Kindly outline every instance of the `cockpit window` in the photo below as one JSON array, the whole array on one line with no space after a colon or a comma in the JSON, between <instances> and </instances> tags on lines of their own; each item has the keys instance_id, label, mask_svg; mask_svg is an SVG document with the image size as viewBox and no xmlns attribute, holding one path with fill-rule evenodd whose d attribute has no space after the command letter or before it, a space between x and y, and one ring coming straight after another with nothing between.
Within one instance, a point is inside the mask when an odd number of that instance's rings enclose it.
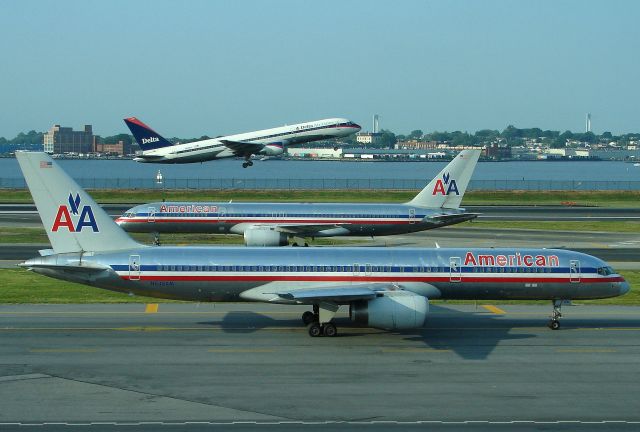
<instances>
[{"instance_id":1,"label":"cockpit window","mask_svg":"<svg viewBox=\"0 0 640 432\"><path fill-rule=\"evenodd\" d=\"M616 273L612 270L614 269L608 266L604 266L597 269L597 272L599 275L606 276Z\"/></svg>"}]
</instances>

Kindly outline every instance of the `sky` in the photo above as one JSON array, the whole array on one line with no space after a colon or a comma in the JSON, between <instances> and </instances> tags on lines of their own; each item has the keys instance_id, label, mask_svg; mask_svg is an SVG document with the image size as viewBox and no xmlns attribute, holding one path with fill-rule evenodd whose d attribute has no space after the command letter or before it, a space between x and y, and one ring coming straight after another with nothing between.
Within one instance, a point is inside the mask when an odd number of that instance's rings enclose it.
<instances>
[{"instance_id":1,"label":"sky","mask_svg":"<svg viewBox=\"0 0 640 432\"><path fill-rule=\"evenodd\" d=\"M348 117L370 131L372 114L379 114L381 127L399 133L461 130L472 133L481 129L503 129L508 125L583 132L586 112L591 112L594 133L610 131L616 134L640 131L640 2L631 0L449 1L407 0L235 1L138 1L0 0L0 136L11 138L23 131L46 131L55 123L79 129L92 123L95 133L104 136L128 132L122 118L136 116L166 137L194 137L237 133L330 117Z\"/></svg>"}]
</instances>

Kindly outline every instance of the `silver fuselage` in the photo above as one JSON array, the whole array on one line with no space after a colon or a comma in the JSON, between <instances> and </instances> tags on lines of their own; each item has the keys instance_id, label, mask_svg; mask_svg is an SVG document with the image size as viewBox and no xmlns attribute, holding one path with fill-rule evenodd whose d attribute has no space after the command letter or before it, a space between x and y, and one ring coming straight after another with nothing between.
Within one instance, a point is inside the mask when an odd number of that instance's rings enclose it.
<instances>
[{"instance_id":1,"label":"silver fuselage","mask_svg":"<svg viewBox=\"0 0 640 432\"><path fill-rule=\"evenodd\" d=\"M311 237L354 236L378 236L400 234L432 229L473 219L477 215L465 213L465 209L432 209L402 204L313 203L241 203L207 202L158 202L136 206L130 209L115 221L124 229L129 232L188 233L224 233L243 234L246 229L261 225L275 226L280 225L292 227L290 234Z\"/></svg>"},{"instance_id":2,"label":"silver fuselage","mask_svg":"<svg viewBox=\"0 0 640 432\"><path fill-rule=\"evenodd\" d=\"M591 299L618 296L628 291L628 284L599 258L572 251L547 249L433 249L411 248L292 248L203 247L143 247L119 252L59 254L35 258L21 265L44 275L112 290L144 296L201 301L270 301L284 303L288 301L272 296L278 290L348 286L354 284L384 284L401 288L429 298L454 299Z\"/></svg>"}]
</instances>

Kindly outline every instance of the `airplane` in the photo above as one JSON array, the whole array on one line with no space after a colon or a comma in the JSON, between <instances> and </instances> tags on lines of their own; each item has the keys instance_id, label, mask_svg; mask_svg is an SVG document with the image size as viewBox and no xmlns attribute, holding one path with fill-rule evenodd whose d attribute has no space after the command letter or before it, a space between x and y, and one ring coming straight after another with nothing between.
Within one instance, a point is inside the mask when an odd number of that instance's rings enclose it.
<instances>
[{"instance_id":1,"label":"airplane","mask_svg":"<svg viewBox=\"0 0 640 432\"><path fill-rule=\"evenodd\" d=\"M155 243L159 242L158 233L219 233L243 235L246 246L283 246L288 244L289 238L349 236L379 236L401 234L431 229L458 223L476 218L477 214L467 213L460 205L480 154L480 150L463 150L419 193L410 202L399 204L320 203L157 202L135 206L127 211L115 221L128 232L143 232L156 233ZM292 244L297 247L297 240Z\"/></svg>"},{"instance_id":2,"label":"airplane","mask_svg":"<svg viewBox=\"0 0 640 432\"><path fill-rule=\"evenodd\" d=\"M202 162L217 159L241 156L246 160L241 165L245 168L253 165L251 155L275 156L283 154L286 146L300 144L314 141L348 136L361 130L359 125L345 118L332 118L239 134L218 137L189 143L173 144L135 117L123 119L142 150L133 160L144 163L163 163L176 164Z\"/></svg>"},{"instance_id":3,"label":"airplane","mask_svg":"<svg viewBox=\"0 0 640 432\"><path fill-rule=\"evenodd\" d=\"M382 247L266 248L192 246L146 246L135 241L45 152L16 152L16 156L53 248L40 251L40 256L22 262L19 266L50 277L120 292L151 297L213 302L242 301L310 305L312 309L301 316L310 336L336 336L337 328L332 320L341 306L348 306L352 321L371 327L385 329L413 329L422 327L428 315L430 299L502 300L551 300L554 309L548 326L556 331L560 326L562 300L607 298L622 295L629 291L629 284L605 262L593 256L568 250L517 248L388 248Z\"/></svg>"}]
</instances>

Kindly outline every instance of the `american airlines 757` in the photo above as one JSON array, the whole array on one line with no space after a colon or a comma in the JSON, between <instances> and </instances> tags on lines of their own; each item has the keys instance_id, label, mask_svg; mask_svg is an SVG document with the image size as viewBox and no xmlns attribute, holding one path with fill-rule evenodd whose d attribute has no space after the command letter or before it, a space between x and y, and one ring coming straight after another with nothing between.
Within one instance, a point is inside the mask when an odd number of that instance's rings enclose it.
<instances>
[{"instance_id":1,"label":"american airlines 757","mask_svg":"<svg viewBox=\"0 0 640 432\"><path fill-rule=\"evenodd\" d=\"M218 233L243 235L246 246L283 246L288 244L290 238L294 238L294 247L299 239L307 237L360 236L383 236L421 231L455 224L475 218L477 214L466 212L460 205L480 154L480 150L463 150L419 193L407 203L278 203L206 202L158 202L140 205L127 210L116 222L128 232L173 233Z\"/></svg>"},{"instance_id":2,"label":"american airlines 757","mask_svg":"<svg viewBox=\"0 0 640 432\"><path fill-rule=\"evenodd\" d=\"M146 296L199 301L245 301L309 305L311 309L301 316L310 336L336 336L337 330L333 318L341 306L348 306L352 320L367 326L386 329L406 329L422 327L428 314L430 299L530 299L553 301L553 314L548 326L559 329L560 305L563 300L614 297L628 292L629 284L606 263L596 257L568 250L511 248L469 248L455 249L340 247L306 248L279 248L147 246L139 244L126 234L92 198L45 153L15 152L53 249L40 251L41 256L28 260L20 265L43 275L116 291Z\"/></svg>"},{"instance_id":3,"label":"american airlines 757","mask_svg":"<svg viewBox=\"0 0 640 432\"><path fill-rule=\"evenodd\" d=\"M253 165L251 155L275 156L283 154L285 147L315 141L343 137L359 132L361 127L355 123L345 118L333 118L301 123L280 127L220 137L188 143L174 144L164 138L137 118L131 117L124 120L142 150L133 159L138 162L179 164L208 161L216 159L234 157L244 157L243 168Z\"/></svg>"}]
</instances>

